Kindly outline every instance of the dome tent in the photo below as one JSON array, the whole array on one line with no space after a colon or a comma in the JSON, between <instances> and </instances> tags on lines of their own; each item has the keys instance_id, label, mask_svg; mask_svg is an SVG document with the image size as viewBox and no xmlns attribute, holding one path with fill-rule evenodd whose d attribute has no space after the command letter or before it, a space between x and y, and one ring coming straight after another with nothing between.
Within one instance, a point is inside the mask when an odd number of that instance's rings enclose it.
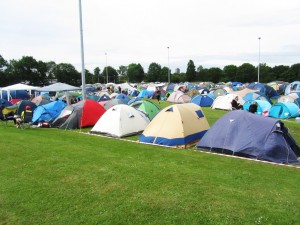
<instances>
[{"instance_id":1,"label":"dome tent","mask_svg":"<svg viewBox=\"0 0 300 225\"><path fill-rule=\"evenodd\" d=\"M106 135L120 138L133 135L142 132L146 127L150 121L143 113L137 110L130 106L124 104L120 104L114 106L107 110L94 126L91 131L91 133L101 133Z\"/></svg>"},{"instance_id":2,"label":"dome tent","mask_svg":"<svg viewBox=\"0 0 300 225\"><path fill-rule=\"evenodd\" d=\"M76 129L95 125L99 118L103 115L106 110L98 103L96 101L87 99L88 100L81 101L75 104L69 105L64 108L60 114L53 122L50 126L55 127L62 129Z\"/></svg>"},{"instance_id":3,"label":"dome tent","mask_svg":"<svg viewBox=\"0 0 300 225\"><path fill-rule=\"evenodd\" d=\"M222 153L234 155L280 163L298 163L296 153L299 154L299 148L284 126L284 125L281 121L271 118L258 116L243 110L235 110L226 114L219 119L215 123L208 131L198 143L196 146L197 148Z\"/></svg>"},{"instance_id":4,"label":"dome tent","mask_svg":"<svg viewBox=\"0 0 300 225\"><path fill-rule=\"evenodd\" d=\"M165 108L160 111L149 124L141 135L139 139L142 142L163 145L169 146L186 147L191 144L197 142L205 133L209 129L209 125L202 111L201 107L193 103L186 103L184 104L175 104Z\"/></svg>"}]
</instances>

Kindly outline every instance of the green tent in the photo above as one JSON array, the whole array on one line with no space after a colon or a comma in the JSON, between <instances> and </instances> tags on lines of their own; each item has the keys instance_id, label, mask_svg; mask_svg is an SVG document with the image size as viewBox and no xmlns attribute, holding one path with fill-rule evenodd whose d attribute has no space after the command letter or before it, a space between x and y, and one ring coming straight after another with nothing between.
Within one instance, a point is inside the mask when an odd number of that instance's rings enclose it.
<instances>
[{"instance_id":1,"label":"green tent","mask_svg":"<svg viewBox=\"0 0 300 225\"><path fill-rule=\"evenodd\" d=\"M140 101L136 101L130 104L130 106L134 107L134 108L143 112L148 116L151 121L160 110L160 107L158 106L154 103L150 101L146 100L138 100Z\"/></svg>"}]
</instances>

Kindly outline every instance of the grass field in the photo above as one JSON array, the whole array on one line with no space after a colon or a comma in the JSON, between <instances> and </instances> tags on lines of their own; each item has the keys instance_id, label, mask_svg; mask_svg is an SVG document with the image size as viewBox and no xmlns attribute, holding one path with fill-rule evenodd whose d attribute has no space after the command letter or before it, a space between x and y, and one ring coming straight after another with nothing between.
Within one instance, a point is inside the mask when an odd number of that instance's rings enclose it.
<instances>
[{"instance_id":1,"label":"grass field","mask_svg":"<svg viewBox=\"0 0 300 225\"><path fill-rule=\"evenodd\" d=\"M12 126L0 123L1 140L0 161L0 224L127 224L281 224L300 224L300 169L294 168L204 153L194 149L180 150L84 134L90 129L75 131L35 128L20 130ZM226 112L204 108L205 115L211 125ZM300 124L288 119L285 123L299 144Z\"/></svg>"}]
</instances>

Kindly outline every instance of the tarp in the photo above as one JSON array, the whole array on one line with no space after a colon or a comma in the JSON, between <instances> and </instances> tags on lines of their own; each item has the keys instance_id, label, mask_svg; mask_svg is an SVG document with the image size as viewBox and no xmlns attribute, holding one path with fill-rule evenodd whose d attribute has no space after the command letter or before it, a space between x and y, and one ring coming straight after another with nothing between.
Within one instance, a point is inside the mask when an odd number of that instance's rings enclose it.
<instances>
[{"instance_id":1,"label":"tarp","mask_svg":"<svg viewBox=\"0 0 300 225\"><path fill-rule=\"evenodd\" d=\"M280 121L272 118L258 116L243 110L235 110L226 114L219 119L214 124L206 133L196 146L199 148L213 151L223 153L231 154L239 156L243 156L256 159L270 161L280 163L294 163L298 162L294 149L298 147L295 143L292 144L290 139L285 138L286 132L288 132Z\"/></svg>"},{"instance_id":2,"label":"tarp","mask_svg":"<svg viewBox=\"0 0 300 225\"><path fill-rule=\"evenodd\" d=\"M82 88L73 86L63 83L58 83L60 82L53 84L52 84L48 86L45 86L41 88L35 89L38 91L43 92L47 92L52 91L50 92L55 92L70 91L79 90Z\"/></svg>"}]
</instances>

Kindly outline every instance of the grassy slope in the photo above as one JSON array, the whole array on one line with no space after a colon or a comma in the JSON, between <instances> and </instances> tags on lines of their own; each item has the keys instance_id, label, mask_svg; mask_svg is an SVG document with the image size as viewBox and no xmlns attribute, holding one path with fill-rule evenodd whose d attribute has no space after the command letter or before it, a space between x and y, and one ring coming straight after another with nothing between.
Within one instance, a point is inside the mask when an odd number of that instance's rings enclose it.
<instances>
[{"instance_id":1,"label":"grassy slope","mask_svg":"<svg viewBox=\"0 0 300 225\"><path fill-rule=\"evenodd\" d=\"M53 129L31 129L19 130L11 126L0 125L1 142L0 159L0 224L298 224L300 216L299 210L300 204L300 169L285 167L207 154L191 150L179 150L140 144ZM206 115L211 123L226 112L204 109ZM299 125L291 121L286 125L299 133Z\"/></svg>"}]
</instances>

